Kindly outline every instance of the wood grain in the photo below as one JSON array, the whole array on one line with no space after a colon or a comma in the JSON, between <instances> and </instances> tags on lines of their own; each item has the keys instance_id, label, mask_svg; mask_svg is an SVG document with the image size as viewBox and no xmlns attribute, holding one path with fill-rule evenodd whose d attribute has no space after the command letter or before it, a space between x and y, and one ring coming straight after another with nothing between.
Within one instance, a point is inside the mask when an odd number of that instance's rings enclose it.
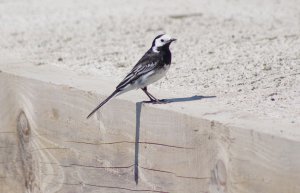
<instances>
[{"instance_id":1,"label":"wood grain","mask_svg":"<svg viewBox=\"0 0 300 193\"><path fill-rule=\"evenodd\" d=\"M0 103L1 107L0 138L0 188L1 192L11 193L26 192L34 193L39 192L47 193L58 192L64 193L75 192L123 193L131 192L214 193L248 193L252 192L293 193L300 192L300 142L259 132L254 128L243 128L236 126L229 126L217 121L203 119L174 111L155 108L151 105L140 103L135 104L129 101L115 99L109 103L94 117L88 120L84 118L98 101L105 97L68 86L55 84L13 75L2 72L0 76Z\"/></svg>"}]
</instances>

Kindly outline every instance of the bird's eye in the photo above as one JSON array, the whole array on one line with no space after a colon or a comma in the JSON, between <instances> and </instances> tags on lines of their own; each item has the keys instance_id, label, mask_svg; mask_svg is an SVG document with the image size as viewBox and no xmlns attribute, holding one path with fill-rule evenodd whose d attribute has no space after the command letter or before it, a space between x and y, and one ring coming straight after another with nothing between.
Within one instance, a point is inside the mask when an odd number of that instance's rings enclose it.
<instances>
[{"instance_id":1,"label":"bird's eye","mask_svg":"<svg viewBox=\"0 0 300 193\"><path fill-rule=\"evenodd\" d=\"M161 42L164 42L163 38L162 40L161 38Z\"/></svg>"}]
</instances>

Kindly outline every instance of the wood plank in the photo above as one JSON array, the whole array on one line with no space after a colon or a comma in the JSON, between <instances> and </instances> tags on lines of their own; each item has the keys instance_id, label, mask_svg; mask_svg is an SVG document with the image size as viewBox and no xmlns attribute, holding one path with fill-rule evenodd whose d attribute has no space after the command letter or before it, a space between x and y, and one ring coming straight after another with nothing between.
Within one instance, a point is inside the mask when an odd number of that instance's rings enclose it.
<instances>
[{"instance_id":1,"label":"wood plank","mask_svg":"<svg viewBox=\"0 0 300 193\"><path fill-rule=\"evenodd\" d=\"M220 192L245 193L249 192L295 193L300 191L300 143L296 133L294 139L279 135L262 132L257 129L256 125L242 124L238 121L232 120L233 124L225 124L220 121L198 117L193 114L187 114L173 109L172 103L168 108L162 108L147 104L135 103L129 100L115 99L106 105L95 117L87 120L85 117L98 101L106 97L91 93L87 90L74 88L72 85L58 84L13 74L2 72L0 76L0 104L2 108L0 112L0 188L1 192L73 192L166 192L179 193ZM54 76L59 76L57 71L53 70Z\"/></svg>"}]
</instances>

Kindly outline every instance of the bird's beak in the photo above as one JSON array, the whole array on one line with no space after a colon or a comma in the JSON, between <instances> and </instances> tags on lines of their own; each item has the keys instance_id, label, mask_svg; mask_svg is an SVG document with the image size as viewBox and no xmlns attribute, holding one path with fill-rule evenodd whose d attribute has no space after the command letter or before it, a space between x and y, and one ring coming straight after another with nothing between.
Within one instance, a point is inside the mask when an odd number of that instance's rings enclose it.
<instances>
[{"instance_id":1,"label":"bird's beak","mask_svg":"<svg viewBox=\"0 0 300 193\"><path fill-rule=\"evenodd\" d=\"M178 39L172 38L168 41L172 42L177 40Z\"/></svg>"}]
</instances>

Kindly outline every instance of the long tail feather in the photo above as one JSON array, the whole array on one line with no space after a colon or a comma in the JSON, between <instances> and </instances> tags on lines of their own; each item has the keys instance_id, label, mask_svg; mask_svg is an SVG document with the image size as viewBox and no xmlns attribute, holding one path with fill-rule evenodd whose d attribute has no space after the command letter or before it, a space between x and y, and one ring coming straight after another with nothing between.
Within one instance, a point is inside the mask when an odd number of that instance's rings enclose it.
<instances>
[{"instance_id":1,"label":"long tail feather","mask_svg":"<svg viewBox=\"0 0 300 193\"><path fill-rule=\"evenodd\" d=\"M89 118L100 108L113 97L120 92L119 90L115 90L113 93L102 102L87 116L87 120Z\"/></svg>"}]
</instances>

